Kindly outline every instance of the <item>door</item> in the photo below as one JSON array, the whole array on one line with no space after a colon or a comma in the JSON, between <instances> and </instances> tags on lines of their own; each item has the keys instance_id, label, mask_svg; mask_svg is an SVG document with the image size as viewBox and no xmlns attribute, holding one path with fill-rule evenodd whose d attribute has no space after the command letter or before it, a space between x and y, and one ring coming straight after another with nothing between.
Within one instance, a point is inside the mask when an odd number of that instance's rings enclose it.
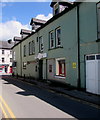
<instances>
[{"instance_id":1,"label":"door","mask_svg":"<svg viewBox=\"0 0 100 120\"><path fill-rule=\"evenodd\" d=\"M43 60L39 60L39 79L42 80L43 78Z\"/></svg>"},{"instance_id":2,"label":"door","mask_svg":"<svg viewBox=\"0 0 100 120\"><path fill-rule=\"evenodd\" d=\"M91 56L87 56L86 59L86 91L93 93L97 93L98 84L97 81L97 76L98 68L98 64L96 63L98 63L96 59L95 55L89 55Z\"/></svg>"}]
</instances>

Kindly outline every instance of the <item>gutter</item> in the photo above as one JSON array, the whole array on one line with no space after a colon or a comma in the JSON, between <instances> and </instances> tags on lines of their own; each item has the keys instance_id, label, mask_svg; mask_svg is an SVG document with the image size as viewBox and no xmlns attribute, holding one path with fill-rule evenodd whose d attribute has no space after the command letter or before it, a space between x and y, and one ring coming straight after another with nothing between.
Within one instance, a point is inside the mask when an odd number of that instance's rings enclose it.
<instances>
[{"instance_id":1,"label":"gutter","mask_svg":"<svg viewBox=\"0 0 100 120\"><path fill-rule=\"evenodd\" d=\"M20 60L21 66L20 64L21 70L21 77L22 75L22 64L23 66L22 61L22 47L20 42Z\"/></svg>"}]
</instances>

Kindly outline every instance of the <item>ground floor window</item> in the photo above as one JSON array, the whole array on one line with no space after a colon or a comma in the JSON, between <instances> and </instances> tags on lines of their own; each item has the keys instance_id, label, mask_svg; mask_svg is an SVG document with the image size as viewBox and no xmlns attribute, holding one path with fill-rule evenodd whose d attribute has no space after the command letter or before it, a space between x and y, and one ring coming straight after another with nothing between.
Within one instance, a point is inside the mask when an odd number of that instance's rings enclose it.
<instances>
[{"instance_id":1,"label":"ground floor window","mask_svg":"<svg viewBox=\"0 0 100 120\"><path fill-rule=\"evenodd\" d=\"M65 59L56 59L56 75L64 77L66 76L66 70Z\"/></svg>"}]
</instances>

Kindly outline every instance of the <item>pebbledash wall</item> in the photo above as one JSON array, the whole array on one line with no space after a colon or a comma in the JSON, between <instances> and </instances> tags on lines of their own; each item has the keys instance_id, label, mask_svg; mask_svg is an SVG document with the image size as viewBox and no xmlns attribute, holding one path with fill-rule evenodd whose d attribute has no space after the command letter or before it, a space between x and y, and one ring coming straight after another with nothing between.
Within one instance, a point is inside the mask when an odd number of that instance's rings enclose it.
<instances>
[{"instance_id":1,"label":"pebbledash wall","mask_svg":"<svg viewBox=\"0 0 100 120\"><path fill-rule=\"evenodd\" d=\"M86 60L85 62L86 55L93 54L99 54L100 52L100 36L98 36L98 27L100 23L99 24L97 13L97 3L93 2L93 3L84 2L82 3L76 4L74 7L68 10L63 11L63 12L56 15L44 24L44 26L36 30L36 32L23 39L22 40L22 41L17 44L12 48L13 52L13 62L16 62L16 66L12 68L15 75L17 75L27 77L33 77L37 79L47 79L53 81L57 81L66 83L76 87L86 88ZM60 28L60 34L61 42L60 46L57 46L56 35L57 28L59 30ZM29 53L29 42L33 42L35 46L35 52L33 52L30 56ZM54 47L50 49L50 33L53 32ZM41 48L40 42L40 37L42 37L43 41L43 51L38 50Z\"/></svg>"}]
</instances>

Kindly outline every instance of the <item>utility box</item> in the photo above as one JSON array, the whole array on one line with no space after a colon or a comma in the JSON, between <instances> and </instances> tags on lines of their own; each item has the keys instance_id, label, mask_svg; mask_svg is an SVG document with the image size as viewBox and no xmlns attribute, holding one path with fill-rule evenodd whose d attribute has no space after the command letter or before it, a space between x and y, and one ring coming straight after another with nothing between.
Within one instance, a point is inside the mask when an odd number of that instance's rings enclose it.
<instances>
[{"instance_id":1,"label":"utility box","mask_svg":"<svg viewBox=\"0 0 100 120\"><path fill-rule=\"evenodd\" d=\"M100 94L100 54L95 54L91 55L87 55L86 58L86 91L89 92L96 94Z\"/></svg>"}]
</instances>

